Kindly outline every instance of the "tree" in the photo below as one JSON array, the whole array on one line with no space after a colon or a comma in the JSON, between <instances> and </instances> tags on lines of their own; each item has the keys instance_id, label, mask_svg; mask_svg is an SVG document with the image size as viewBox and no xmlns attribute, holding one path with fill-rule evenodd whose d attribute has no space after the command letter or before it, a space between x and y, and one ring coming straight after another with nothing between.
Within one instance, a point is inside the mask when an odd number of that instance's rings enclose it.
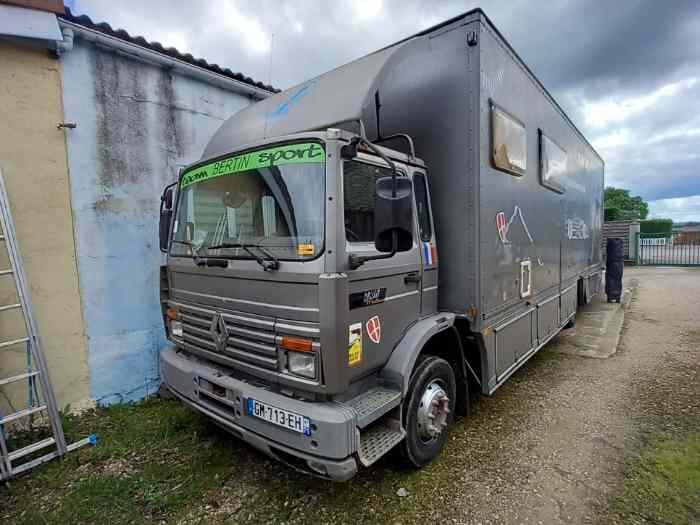
<instances>
[{"instance_id":1,"label":"tree","mask_svg":"<svg viewBox=\"0 0 700 525\"><path fill-rule=\"evenodd\" d=\"M614 220L645 219L648 214L648 205L640 196L631 196L629 190L612 187L605 188L604 197L605 220Z\"/></svg>"}]
</instances>

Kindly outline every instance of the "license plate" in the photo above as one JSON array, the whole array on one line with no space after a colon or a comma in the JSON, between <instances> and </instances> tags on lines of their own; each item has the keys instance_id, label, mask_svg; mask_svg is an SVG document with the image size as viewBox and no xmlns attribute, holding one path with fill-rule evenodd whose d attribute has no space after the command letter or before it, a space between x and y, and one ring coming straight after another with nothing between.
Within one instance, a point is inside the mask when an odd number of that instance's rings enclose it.
<instances>
[{"instance_id":1,"label":"license plate","mask_svg":"<svg viewBox=\"0 0 700 525\"><path fill-rule=\"evenodd\" d=\"M247 411L248 415L262 419L268 422L287 429L310 436L311 435L310 420L309 418L286 410L263 403L254 399L249 398L247 401Z\"/></svg>"}]
</instances>

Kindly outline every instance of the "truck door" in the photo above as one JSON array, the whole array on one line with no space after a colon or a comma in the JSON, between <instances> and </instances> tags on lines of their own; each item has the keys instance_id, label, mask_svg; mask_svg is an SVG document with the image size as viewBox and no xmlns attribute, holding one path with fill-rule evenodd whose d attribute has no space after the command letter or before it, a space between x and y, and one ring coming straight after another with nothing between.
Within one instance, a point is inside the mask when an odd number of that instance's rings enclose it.
<instances>
[{"instance_id":1,"label":"truck door","mask_svg":"<svg viewBox=\"0 0 700 525\"><path fill-rule=\"evenodd\" d=\"M350 303L348 332L350 345L354 349L349 352L349 364L352 369L351 378L362 376L384 365L396 344L407 327L418 319L420 314L421 280L421 256L417 233L414 231L414 241L411 250L398 253L390 258L366 262L358 268L348 271ZM343 162L343 193L346 254L370 255L377 254L374 245L374 204L375 182L378 178L391 176L391 170L380 160L375 161L371 156L360 155L355 159ZM403 176L407 174L406 168L398 164Z\"/></svg>"},{"instance_id":2,"label":"truck door","mask_svg":"<svg viewBox=\"0 0 700 525\"><path fill-rule=\"evenodd\" d=\"M423 316L431 314L437 311L438 281L438 263L428 186L426 174L421 171L413 171L413 182L416 214L417 218L417 229L421 260L421 302L420 311Z\"/></svg>"}]
</instances>

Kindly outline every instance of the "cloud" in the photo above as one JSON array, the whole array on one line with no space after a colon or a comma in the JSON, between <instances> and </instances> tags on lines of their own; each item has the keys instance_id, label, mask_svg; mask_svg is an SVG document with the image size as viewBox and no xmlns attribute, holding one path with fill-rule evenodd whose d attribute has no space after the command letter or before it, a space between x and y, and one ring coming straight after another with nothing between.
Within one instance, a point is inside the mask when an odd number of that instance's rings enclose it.
<instances>
[{"instance_id":1,"label":"cloud","mask_svg":"<svg viewBox=\"0 0 700 525\"><path fill-rule=\"evenodd\" d=\"M205 2L154 0L147 2L115 2L108 0L75 0L74 11L166 44L175 43L184 51L285 89L479 5L606 160L606 183L624 187L650 200L688 197L700 194L700 174L698 170L700 142L700 10L695 0L615 2L602 3L590 0L554 0L534 6L530 0L484 1L445 0L441 1L397 0L328 1L318 0L220 0Z\"/></svg>"},{"instance_id":2,"label":"cloud","mask_svg":"<svg viewBox=\"0 0 700 525\"><path fill-rule=\"evenodd\" d=\"M671 218L675 222L700 221L700 194L688 197L658 200L649 202L649 218Z\"/></svg>"},{"instance_id":3,"label":"cloud","mask_svg":"<svg viewBox=\"0 0 700 525\"><path fill-rule=\"evenodd\" d=\"M380 0L354 0L351 2L356 20L361 21L365 21L375 17L381 13L383 9L383 2Z\"/></svg>"},{"instance_id":4,"label":"cloud","mask_svg":"<svg viewBox=\"0 0 700 525\"><path fill-rule=\"evenodd\" d=\"M689 78L684 80L664 85L649 94L619 99L617 100L612 96L586 104L583 110L586 125L592 128L605 127L613 123L618 123L626 120L633 116L651 108L658 103L662 97L687 96L687 91L697 84L698 78Z\"/></svg>"},{"instance_id":5,"label":"cloud","mask_svg":"<svg viewBox=\"0 0 700 525\"><path fill-rule=\"evenodd\" d=\"M211 18L211 25L209 29L215 34L219 31L221 35L233 35L240 43L244 47L256 54L261 55L270 51L271 37L272 33L264 26L264 21L253 13L247 13L239 9L232 0L219 0L215 2L208 1L201 5L207 7Z\"/></svg>"}]
</instances>

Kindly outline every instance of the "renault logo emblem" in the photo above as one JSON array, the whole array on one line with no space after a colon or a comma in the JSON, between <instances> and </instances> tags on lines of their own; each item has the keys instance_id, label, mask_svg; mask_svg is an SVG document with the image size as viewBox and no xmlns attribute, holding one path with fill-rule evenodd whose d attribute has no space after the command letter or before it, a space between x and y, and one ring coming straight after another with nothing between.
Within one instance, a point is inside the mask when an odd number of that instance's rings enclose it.
<instances>
[{"instance_id":1,"label":"renault logo emblem","mask_svg":"<svg viewBox=\"0 0 700 525\"><path fill-rule=\"evenodd\" d=\"M218 350L221 351L225 350L226 344L228 337L228 333L225 322L221 314L216 313L213 318L210 327L210 332Z\"/></svg>"}]
</instances>

